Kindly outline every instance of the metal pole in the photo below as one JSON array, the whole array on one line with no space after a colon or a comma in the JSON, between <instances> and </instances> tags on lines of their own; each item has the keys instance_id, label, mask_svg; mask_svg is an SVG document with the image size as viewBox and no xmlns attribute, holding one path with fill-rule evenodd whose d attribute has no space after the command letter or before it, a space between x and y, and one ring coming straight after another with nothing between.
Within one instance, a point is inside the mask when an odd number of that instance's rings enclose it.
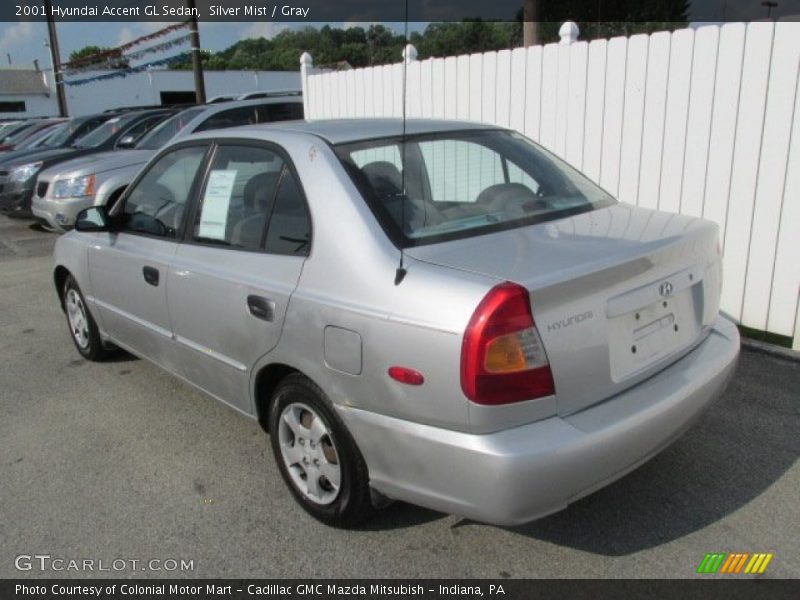
<instances>
[{"instance_id":1,"label":"metal pole","mask_svg":"<svg viewBox=\"0 0 800 600\"><path fill-rule=\"evenodd\" d=\"M523 6L523 43L525 47L541 44L539 25L540 15L540 9L539 0L525 0Z\"/></svg>"},{"instance_id":2,"label":"metal pole","mask_svg":"<svg viewBox=\"0 0 800 600\"><path fill-rule=\"evenodd\" d=\"M201 60L198 22L196 16L190 17L190 37L192 61L196 98L197 104L204 104L206 100L205 86ZM195 0L187 0L187 7L191 9L193 15L196 11Z\"/></svg>"},{"instance_id":3,"label":"metal pole","mask_svg":"<svg viewBox=\"0 0 800 600\"><path fill-rule=\"evenodd\" d=\"M46 14L49 37L49 46L54 77L54 83L56 90L59 112L60 117L67 117L67 109L61 70L60 55L55 24L51 12L51 0L44 0L44 5L47 15Z\"/></svg>"}]
</instances>

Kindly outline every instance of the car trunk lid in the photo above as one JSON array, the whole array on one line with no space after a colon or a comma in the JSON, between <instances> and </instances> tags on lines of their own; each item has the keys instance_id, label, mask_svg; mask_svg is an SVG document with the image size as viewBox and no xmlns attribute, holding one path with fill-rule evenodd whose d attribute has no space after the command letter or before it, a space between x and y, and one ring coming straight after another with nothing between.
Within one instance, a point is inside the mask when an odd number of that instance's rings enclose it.
<instances>
[{"instance_id":1,"label":"car trunk lid","mask_svg":"<svg viewBox=\"0 0 800 600\"><path fill-rule=\"evenodd\" d=\"M558 414L568 415L624 390L669 365L701 341L716 318L719 303L720 273L716 225L701 219L644 209L620 203L610 207L550 222L451 242L411 248L407 253L415 259L477 273L523 285L531 292L533 316L549 358L555 384Z\"/></svg>"}]
</instances>

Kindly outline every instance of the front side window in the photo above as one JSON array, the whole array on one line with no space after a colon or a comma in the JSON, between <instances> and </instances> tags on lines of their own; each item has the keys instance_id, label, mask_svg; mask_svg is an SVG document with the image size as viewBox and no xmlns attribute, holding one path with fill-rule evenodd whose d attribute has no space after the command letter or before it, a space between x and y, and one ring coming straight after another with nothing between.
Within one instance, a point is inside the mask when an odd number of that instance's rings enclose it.
<instances>
[{"instance_id":1,"label":"front side window","mask_svg":"<svg viewBox=\"0 0 800 600\"><path fill-rule=\"evenodd\" d=\"M303 119L303 104L298 102L293 102L275 103L256 106L256 112L259 123Z\"/></svg>"},{"instance_id":2,"label":"front side window","mask_svg":"<svg viewBox=\"0 0 800 600\"><path fill-rule=\"evenodd\" d=\"M335 151L390 238L403 247L456 239L543 222L611 205L617 201L569 165L519 134L498 130L476 130L406 136L405 141L396 137L337 145Z\"/></svg>"},{"instance_id":3,"label":"front side window","mask_svg":"<svg viewBox=\"0 0 800 600\"><path fill-rule=\"evenodd\" d=\"M133 125L120 136L120 140L126 137L130 137L133 139L134 143L138 141L155 127L163 121L167 115L161 114L144 119Z\"/></svg>"},{"instance_id":4,"label":"front side window","mask_svg":"<svg viewBox=\"0 0 800 600\"><path fill-rule=\"evenodd\" d=\"M185 210L197 173L207 149L205 145L183 147L168 153L157 160L129 193L125 201L121 216L122 222L122 230L168 238L175 238L182 222Z\"/></svg>"},{"instance_id":5,"label":"front side window","mask_svg":"<svg viewBox=\"0 0 800 600\"><path fill-rule=\"evenodd\" d=\"M253 250L261 248L267 221L272 208L285 163L279 154L266 148L251 146L224 145L217 149L203 187L201 199L193 227L193 239L200 242L213 243L238 249Z\"/></svg>"}]
</instances>

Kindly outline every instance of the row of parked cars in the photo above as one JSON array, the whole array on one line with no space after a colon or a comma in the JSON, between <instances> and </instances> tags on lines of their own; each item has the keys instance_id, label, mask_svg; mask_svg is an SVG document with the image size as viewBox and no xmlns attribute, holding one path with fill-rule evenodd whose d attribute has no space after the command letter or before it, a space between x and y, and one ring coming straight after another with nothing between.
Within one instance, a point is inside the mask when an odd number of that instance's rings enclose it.
<instances>
[{"instance_id":1,"label":"row of parked cars","mask_svg":"<svg viewBox=\"0 0 800 600\"><path fill-rule=\"evenodd\" d=\"M255 99L211 103L204 105L168 106L120 109L71 119L38 119L0 124L0 212L12 216L36 219L45 228L60 231L71 229L79 212L88 206L103 205L116 200L149 159L170 140L196 132L241 125L303 118L302 98L298 92L265 92Z\"/></svg>"}]
</instances>

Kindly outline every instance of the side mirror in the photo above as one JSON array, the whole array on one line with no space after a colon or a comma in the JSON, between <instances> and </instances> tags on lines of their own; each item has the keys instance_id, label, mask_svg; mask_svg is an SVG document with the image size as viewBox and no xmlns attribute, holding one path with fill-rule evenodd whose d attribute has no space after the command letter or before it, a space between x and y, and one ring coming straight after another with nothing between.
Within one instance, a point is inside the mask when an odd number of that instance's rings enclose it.
<instances>
[{"instance_id":1,"label":"side mirror","mask_svg":"<svg viewBox=\"0 0 800 600\"><path fill-rule=\"evenodd\" d=\"M104 206L94 206L81 210L77 215L74 227L76 231L83 232L96 232L111 231L112 227L112 223Z\"/></svg>"},{"instance_id":2,"label":"side mirror","mask_svg":"<svg viewBox=\"0 0 800 600\"><path fill-rule=\"evenodd\" d=\"M122 149L129 149L135 147L136 140L133 135L125 135L118 140L117 144L117 148Z\"/></svg>"}]
</instances>

